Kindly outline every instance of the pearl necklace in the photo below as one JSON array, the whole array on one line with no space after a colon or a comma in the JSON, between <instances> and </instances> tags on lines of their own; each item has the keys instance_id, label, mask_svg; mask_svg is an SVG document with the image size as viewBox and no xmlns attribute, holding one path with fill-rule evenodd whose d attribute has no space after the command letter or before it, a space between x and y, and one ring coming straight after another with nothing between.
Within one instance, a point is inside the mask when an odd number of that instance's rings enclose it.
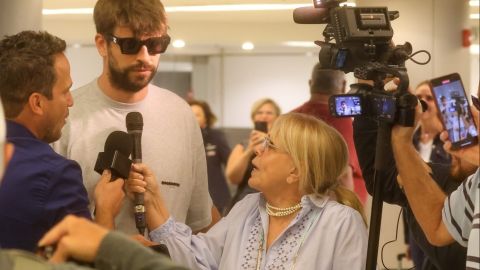
<instances>
[{"instance_id":1,"label":"pearl necklace","mask_svg":"<svg viewBox=\"0 0 480 270\"><path fill-rule=\"evenodd\" d=\"M293 206L285 208L280 208L272 206L267 203L266 204L267 215L272 216L278 217L287 216L292 214L296 212L302 208L301 202Z\"/></svg>"}]
</instances>

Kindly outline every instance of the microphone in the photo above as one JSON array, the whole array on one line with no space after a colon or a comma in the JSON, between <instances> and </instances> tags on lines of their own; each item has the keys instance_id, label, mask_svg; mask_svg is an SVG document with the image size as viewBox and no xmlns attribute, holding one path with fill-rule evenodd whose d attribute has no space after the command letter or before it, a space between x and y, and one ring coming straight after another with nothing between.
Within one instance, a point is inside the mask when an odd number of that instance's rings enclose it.
<instances>
[{"instance_id":1,"label":"microphone","mask_svg":"<svg viewBox=\"0 0 480 270\"><path fill-rule=\"evenodd\" d=\"M141 139L143 128L143 118L141 113L137 112L129 112L126 117L126 125L128 134L130 135L133 141L133 148L132 157L133 163L142 163ZM139 193L135 193L134 203L135 205L135 220L136 226L140 234L144 235L145 230L146 226L145 209L144 204L144 194Z\"/></svg>"},{"instance_id":2,"label":"microphone","mask_svg":"<svg viewBox=\"0 0 480 270\"><path fill-rule=\"evenodd\" d=\"M105 169L111 169L111 181L112 181L120 177L126 179L128 178L132 162L128 157L130 156L133 147L132 142L129 135L122 131L114 131L110 133L105 142L104 151L99 153L96 161L94 169L97 173L102 174Z\"/></svg>"},{"instance_id":3,"label":"microphone","mask_svg":"<svg viewBox=\"0 0 480 270\"><path fill-rule=\"evenodd\" d=\"M300 24L324 24L328 23L328 9L324 8L304 7L300 7L293 10L293 19L295 23Z\"/></svg>"}]
</instances>

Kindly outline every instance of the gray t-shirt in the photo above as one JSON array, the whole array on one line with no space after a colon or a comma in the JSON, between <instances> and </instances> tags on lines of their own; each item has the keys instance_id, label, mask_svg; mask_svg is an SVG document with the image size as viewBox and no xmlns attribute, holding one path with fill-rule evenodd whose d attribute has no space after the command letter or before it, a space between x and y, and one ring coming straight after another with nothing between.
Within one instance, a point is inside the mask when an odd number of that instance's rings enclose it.
<instances>
[{"instance_id":1,"label":"gray t-shirt","mask_svg":"<svg viewBox=\"0 0 480 270\"><path fill-rule=\"evenodd\" d=\"M103 152L105 141L109 134L116 130L126 131L125 116L132 111L137 111L142 114L144 123L142 138L142 161L152 169L156 177L168 210L174 218L189 225L194 231L205 227L210 224L212 203L208 190L208 184L205 153L200 130L191 110L185 101L170 91L150 85L147 95L141 102L130 104L116 102L105 95L95 80L90 83L72 92L74 100L74 105L71 109L67 123L63 129L61 139L53 144L55 151L70 159L77 161L82 168L83 178L90 200L90 209L93 209L93 194L95 186L101 176L94 171L94 166L99 152ZM130 200L126 199L116 221L116 229L129 234L137 233L134 220L134 206Z\"/></svg>"}]
</instances>

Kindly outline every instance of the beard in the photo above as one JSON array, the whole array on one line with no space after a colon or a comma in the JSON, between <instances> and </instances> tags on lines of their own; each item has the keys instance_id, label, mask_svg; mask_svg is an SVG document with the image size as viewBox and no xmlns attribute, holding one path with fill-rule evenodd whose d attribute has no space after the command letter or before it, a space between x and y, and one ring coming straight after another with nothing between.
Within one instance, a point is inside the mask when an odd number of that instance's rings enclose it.
<instances>
[{"instance_id":1,"label":"beard","mask_svg":"<svg viewBox=\"0 0 480 270\"><path fill-rule=\"evenodd\" d=\"M149 84L151 80L152 80L156 73L157 67L151 66L144 63L140 62L135 65L127 67L123 69L118 68L118 66L111 53L108 61L109 67L109 78L110 82L115 88L125 90L126 92L130 92L135 93L139 91ZM140 69L151 71L150 76L134 75L135 70Z\"/></svg>"}]
</instances>

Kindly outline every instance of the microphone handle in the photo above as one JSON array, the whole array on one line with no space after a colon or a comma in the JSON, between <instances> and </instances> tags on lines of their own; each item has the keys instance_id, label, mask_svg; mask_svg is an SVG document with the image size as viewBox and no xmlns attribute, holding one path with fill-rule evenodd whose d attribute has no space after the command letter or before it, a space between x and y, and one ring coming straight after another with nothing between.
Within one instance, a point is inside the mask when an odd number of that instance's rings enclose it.
<instances>
[{"instance_id":1,"label":"microphone handle","mask_svg":"<svg viewBox=\"0 0 480 270\"><path fill-rule=\"evenodd\" d=\"M146 226L146 222L144 200L144 194L142 193L134 193L134 205L135 203L134 209L135 221L136 227L141 235L144 235ZM142 162L141 155L141 149L139 140L134 140L134 142L133 163L140 163ZM137 144L138 141L138 146Z\"/></svg>"}]
</instances>

